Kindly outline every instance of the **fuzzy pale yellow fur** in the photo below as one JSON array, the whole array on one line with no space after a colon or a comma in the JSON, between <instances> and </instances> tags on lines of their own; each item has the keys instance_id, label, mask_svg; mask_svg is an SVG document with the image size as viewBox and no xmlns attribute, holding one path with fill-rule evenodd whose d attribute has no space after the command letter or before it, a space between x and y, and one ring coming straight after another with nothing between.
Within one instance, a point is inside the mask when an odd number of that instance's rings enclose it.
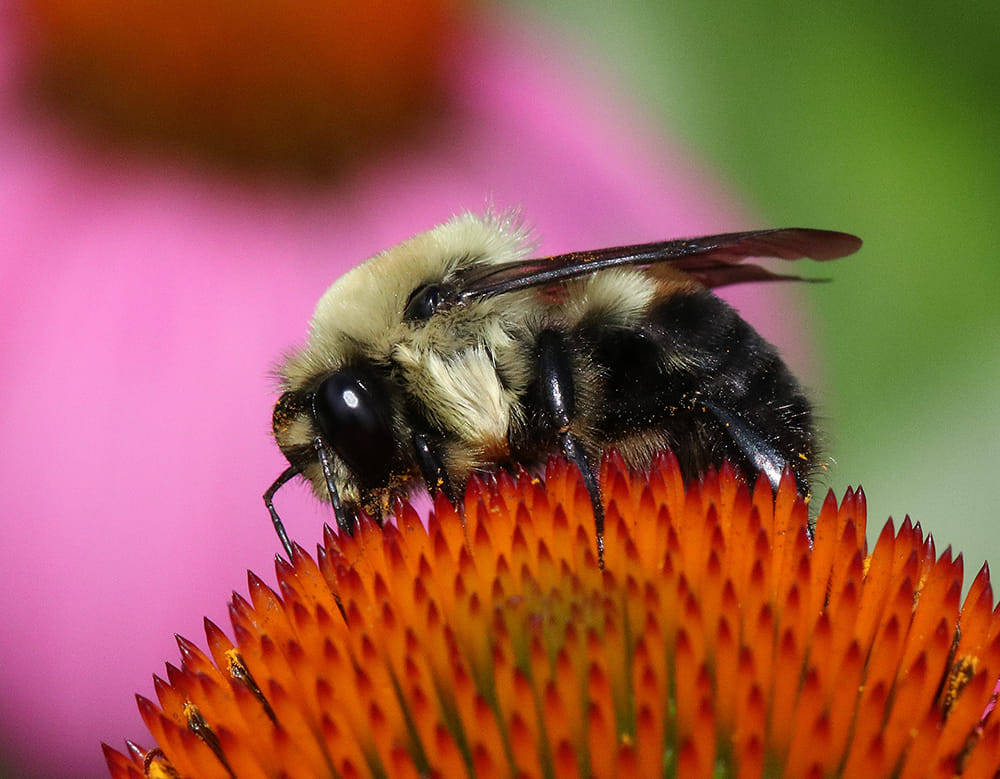
<instances>
[{"instance_id":1,"label":"fuzzy pale yellow fur","mask_svg":"<svg viewBox=\"0 0 1000 779\"><path fill-rule=\"evenodd\" d=\"M427 418L451 441L442 453L452 480L461 484L472 470L506 456L509 433L526 423L521 399L535 372L533 348L539 330L557 323L566 330L585 318L595 317L611 326L628 327L639 320L654 298L672 283L684 284L680 273L673 281L634 269L607 270L582 279L566 282L556 300L547 298L544 290L530 289L480 299L436 313L427 322L403 322L403 312L412 292L424 284L445 281L458 269L473 265L503 264L525 258L530 249L529 233L513 215L477 215L466 213L381 253L345 274L326 291L317 304L306 345L289 356L279 370L284 390L313 390L329 375L349 364L372 363L390 371L423 410ZM310 414L304 413L276 435L282 449L308 445L316 434ZM335 457L331 462L342 501L357 502L359 493L346 466ZM599 386L577 386L582 425L599 400ZM317 464L304 471L320 498L328 498L326 486ZM394 435L408 443L413 433L402 413L393 416ZM402 487L417 474L398 474L395 487Z\"/></svg>"}]
</instances>

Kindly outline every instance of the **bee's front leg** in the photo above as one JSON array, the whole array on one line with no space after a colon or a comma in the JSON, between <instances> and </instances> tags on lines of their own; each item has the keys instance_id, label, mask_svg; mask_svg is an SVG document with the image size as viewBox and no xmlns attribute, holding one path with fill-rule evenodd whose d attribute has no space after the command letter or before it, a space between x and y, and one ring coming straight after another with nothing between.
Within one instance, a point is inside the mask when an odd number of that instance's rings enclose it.
<instances>
[{"instance_id":1,"label":"bee's front leg","mask_svg":"<svg viewBox=\"0 0 1000 779\"><path fill-rule=\"evenodd\" d=\"M543 330L538 337L538 376L540 388L540 402L556 433L563 455L577 466L581 473L593 507L598 560L599 564L603 569L604 543L604 511L597 479L580 439L572 433L573 420L576 415L576 399L575 384L569 354L564 335L556 330Z\"/></svg>"},{"instance_id":2,"label":"bee's front leg","mask_svg":"<svg viewBox=\"0 0 1000 779\"><path fill-rule=\"evenodd\" d=\"M439 449L429 435L419 432L414 432L412 440L415 458L428 491L434 493L441 491L457 506L458 504Z\"/></svg>"},{"instance_id":3,"label":"bee's front leg","mask_svg":"<svg viewBox=\"0 0 1000 779\"><path fill-rule=\"evenodd\" d=\"M293 465L287 468L274 482L262 496L276 531L289 560L293 560L293 548L283 524L273 504L274 495L280 488L292 478L301 473L301 467Z\"/></svg>"},{"instance_id":4,"label":"bee's front leg","mask_svg":"<svg viewBox=\"0 0 1000 779\"><path fill-rule=\"evenodd\" d=\"M321 436L316 436L313 440L313 445L320 463L331 504L333 508L337 526L340 532L349 536L353 536L358 519L353 509L341 502L334 478L326 445Z\"/></svg>"}]
</instances>

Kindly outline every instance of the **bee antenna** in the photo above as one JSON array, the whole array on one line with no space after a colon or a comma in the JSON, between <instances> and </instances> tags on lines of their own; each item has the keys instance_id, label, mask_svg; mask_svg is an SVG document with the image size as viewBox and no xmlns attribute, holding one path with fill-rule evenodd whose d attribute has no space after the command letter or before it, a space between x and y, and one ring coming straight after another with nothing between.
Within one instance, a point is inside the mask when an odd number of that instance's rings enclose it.
<instances>
[{"instance_id":1,"label":"bee antenna","mask_svg":"<svg viewBox=\"0 0 1000 779\"><path fill-rule=\"evenodd\" d=\"M341 502L334 480L327 448L321 436L313 438L313 445L316 451L323 473L338 528L340 532L350 536L354 536L354 516Z\"/></svg>"},{"instance_id":2,"label":"bee antenna","mask_svg":"<svg viewBox=\"0 0 1000 779\"><path fill-rule=\"evenodd\" d=\"M273 499L276 492L293 477L301 473L301 467L293 465L285 470L264 493L263 498L278 536L291 562L293 552L291 543L282 522L273 505Z\"/></svg>"}]
</instances>

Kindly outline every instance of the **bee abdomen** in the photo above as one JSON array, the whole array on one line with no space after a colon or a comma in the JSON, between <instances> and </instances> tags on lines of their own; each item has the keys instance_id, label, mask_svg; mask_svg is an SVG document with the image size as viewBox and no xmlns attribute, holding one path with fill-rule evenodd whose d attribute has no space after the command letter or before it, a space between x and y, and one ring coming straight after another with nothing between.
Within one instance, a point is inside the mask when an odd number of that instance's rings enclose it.
<instances>
[{"instance_id":1,"label":"bee abdomen","mask_svg":"<svg viewBox=\"0 0 1000 779\"><path fill-rule=\"evenodd\" d=\"M763 471L773 483L787 464L797 474L801 493L807 494L816 445L811 406L800 386L773 348L725 302L706 290L669 296L651 307L641 328L602 329L595 323L581 325L576 335L583 348L591 350L601 386L601 400L590 421L596 447L614 446L624 450L627 458L640 463L654 450L669 445L678 456L685 476L694 477L727 459L750 478Z\"/></svg>"}]
</instances>

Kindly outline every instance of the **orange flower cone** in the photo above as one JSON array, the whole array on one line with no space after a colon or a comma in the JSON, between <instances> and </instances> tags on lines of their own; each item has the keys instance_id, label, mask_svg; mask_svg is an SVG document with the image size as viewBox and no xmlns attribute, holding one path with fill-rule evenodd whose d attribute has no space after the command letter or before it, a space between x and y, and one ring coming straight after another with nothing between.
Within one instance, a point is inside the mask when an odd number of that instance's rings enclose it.
<instances>
[{"instance_id":1,"label":"orange flower cone","mask_svg":"<svg viewBox=\"0 0 1000 779\"><path fill-rule=\"evenodd\" d=\"M543 482L525 475L469 483L463 517L440 499L426 527L407 504L398 505L396 523L380 528L366 520L352 539L327 534L315 561L299 548L292 563L277 561L278 593L250 573L249 601L235 594L230 608L235 642L206 620L208 654L179 638L182 662L154 681L158 703L139 697L139 709L157 747L104 751L113 777L415 777L419 776L988 777L1000 770L1000 722L992 713L1000 670L1000 623L985 565L962 601L962 564L906 519L897 532L890 521L868 551L864 493L848 491L839 505L829 495L811 532L807 508L788 475L775 496L763 478L752 491L727 467L685 487L673 456L659 456L648 473L631 472L612 454L602 468L602 489L607 508L604 571L597 565L590 501L578 473L560 459L551 462Z\"/></svg>"}]
</instances>

